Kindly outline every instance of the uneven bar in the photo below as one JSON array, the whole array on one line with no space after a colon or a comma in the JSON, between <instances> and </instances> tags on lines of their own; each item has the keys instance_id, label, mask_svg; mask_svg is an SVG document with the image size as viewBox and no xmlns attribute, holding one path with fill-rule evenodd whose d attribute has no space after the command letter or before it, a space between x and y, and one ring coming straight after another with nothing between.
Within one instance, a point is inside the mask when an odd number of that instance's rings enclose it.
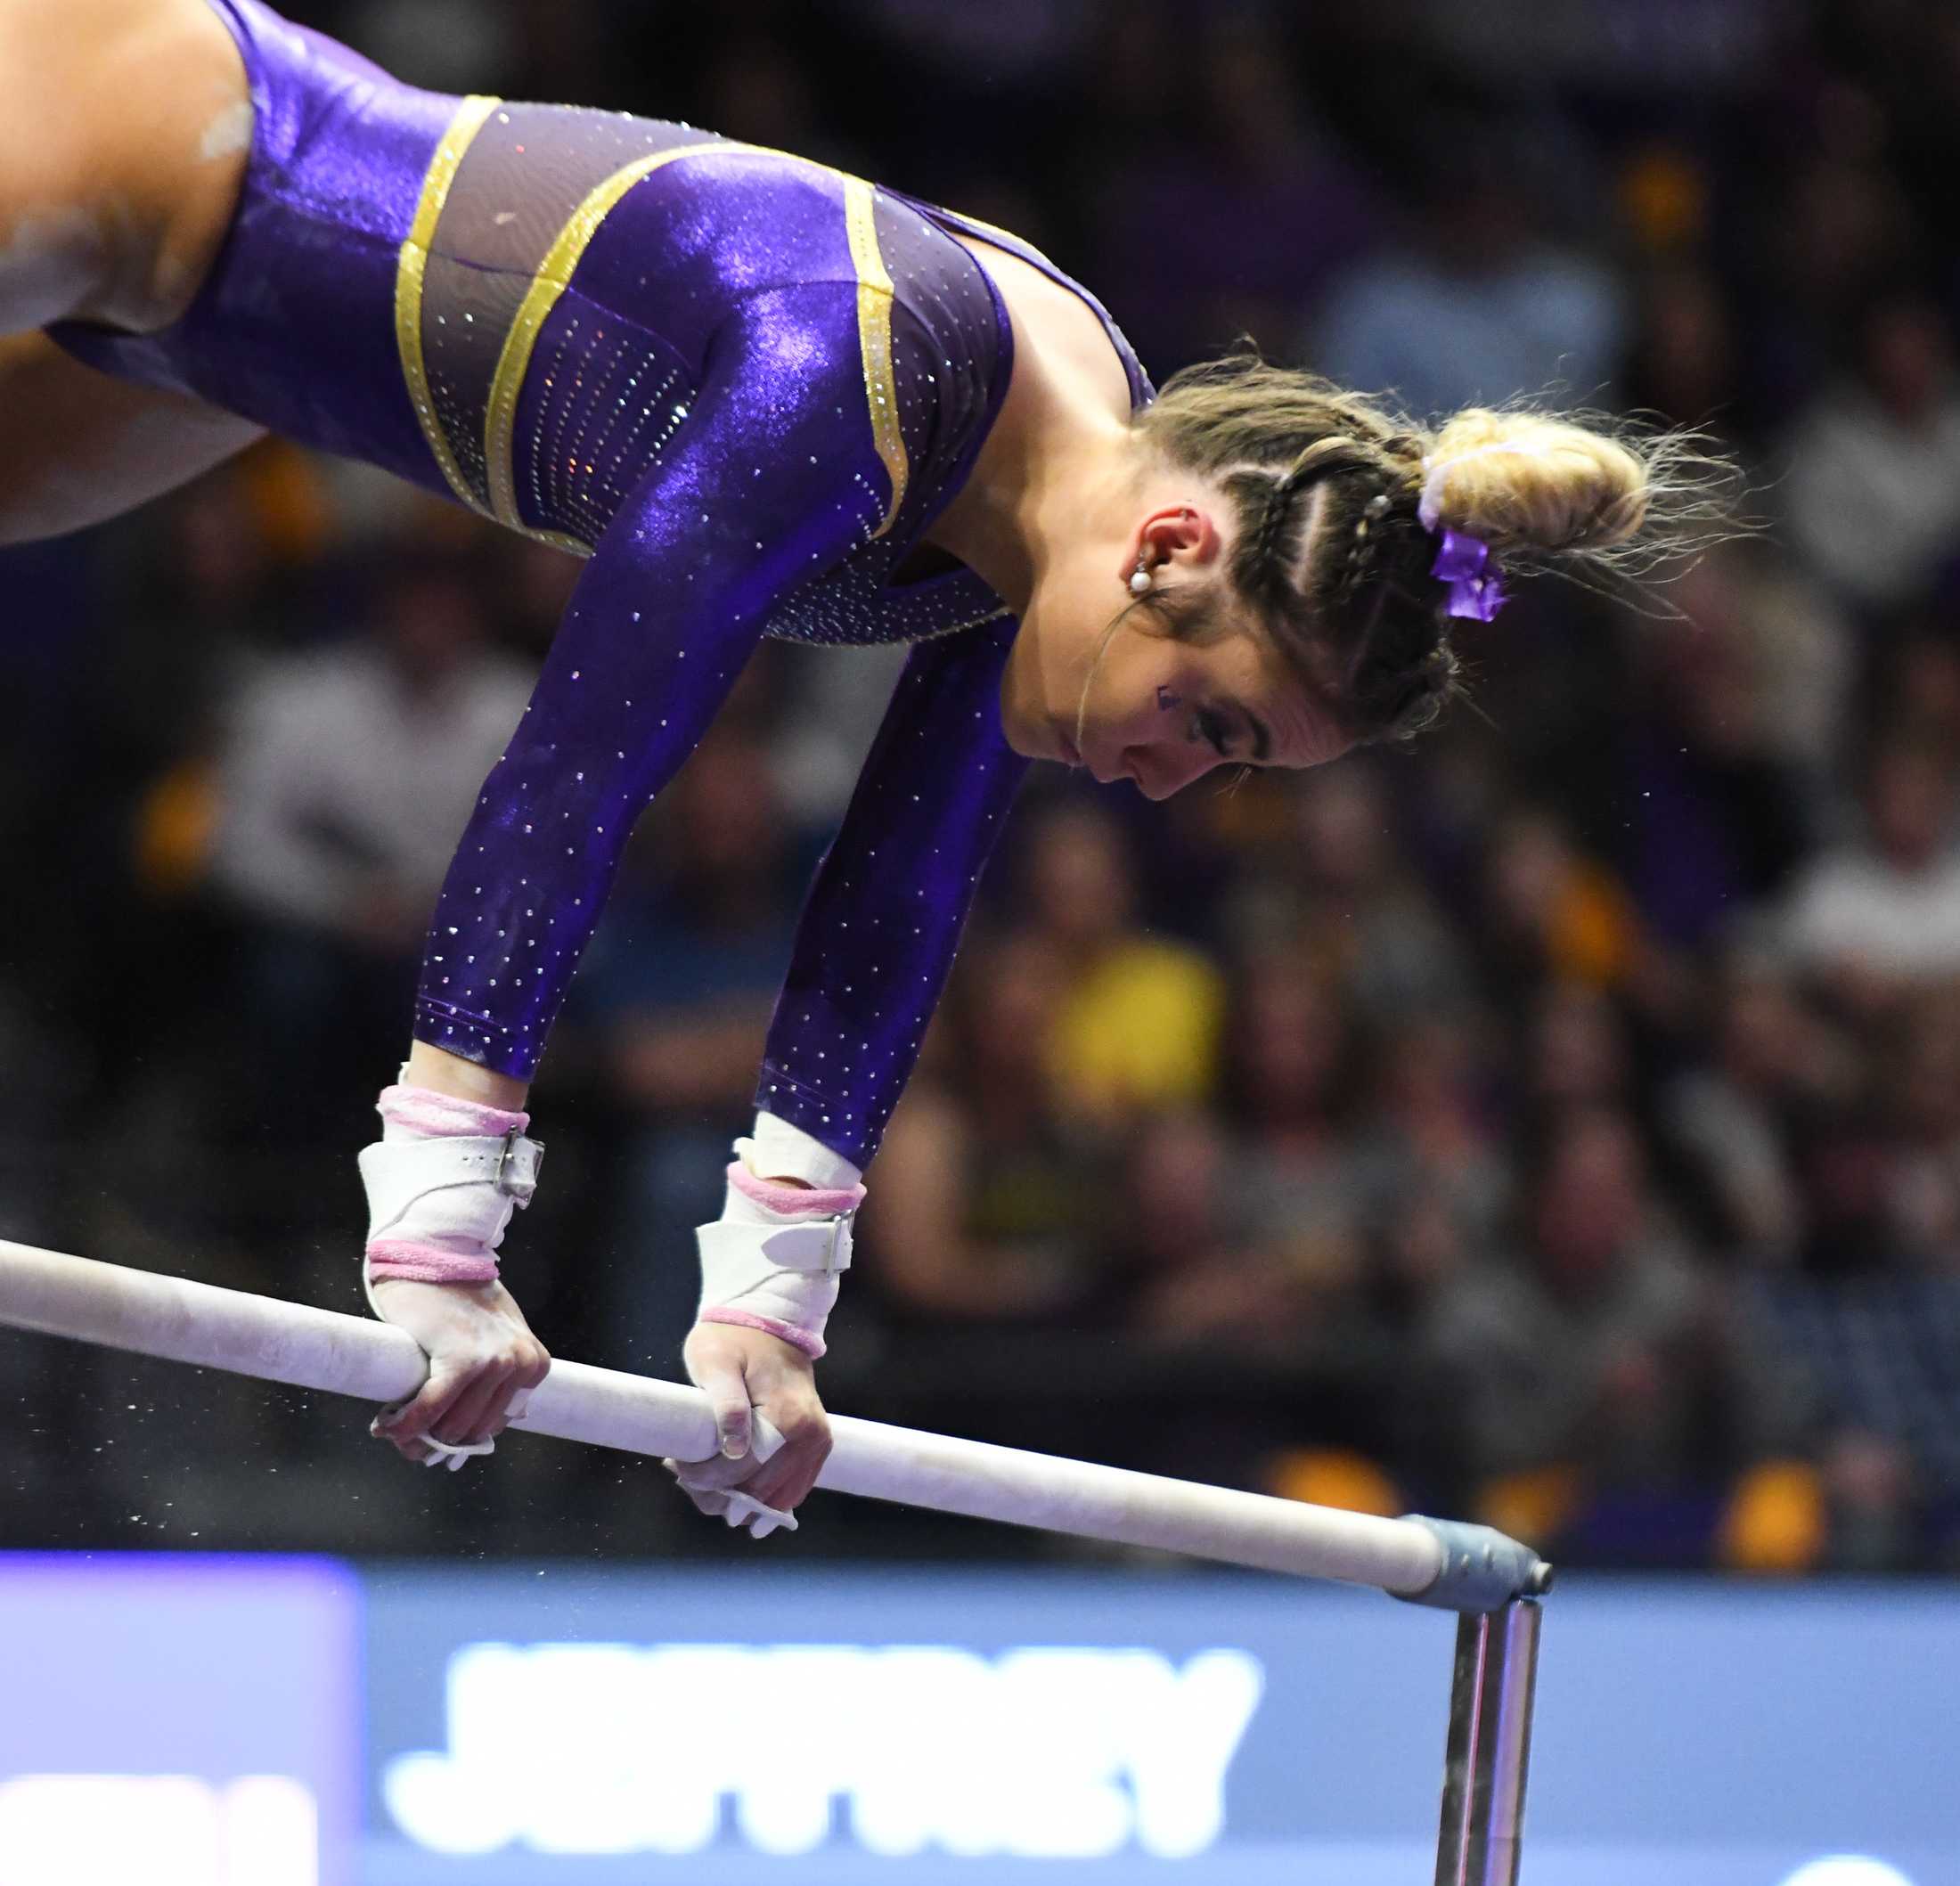
<instances>
[{"instance_id":1,"label":"uneven bar","mask_svg":"<svg viewBox=\"0 0 1960 1886\"><path fill-rule=\"evenodd\" d=\"M817 1482L825 1489L1118 1543L1153 1547L1287 1574L1359 1584L1424 1603L1483 1611L1543 1588L1549 1572L1528 1549L1484 1529L1361 1515L834 1416L834 1449ZM0 1323L384 1404L407 1398L425 1378L425 1357L406 1332L367 1319L0 1240ZM691 1388L558 1359L515 1426L528 1432L685 1461L712 1457L715 1433L705 1397Z\"/></svg>"}]
</instances>

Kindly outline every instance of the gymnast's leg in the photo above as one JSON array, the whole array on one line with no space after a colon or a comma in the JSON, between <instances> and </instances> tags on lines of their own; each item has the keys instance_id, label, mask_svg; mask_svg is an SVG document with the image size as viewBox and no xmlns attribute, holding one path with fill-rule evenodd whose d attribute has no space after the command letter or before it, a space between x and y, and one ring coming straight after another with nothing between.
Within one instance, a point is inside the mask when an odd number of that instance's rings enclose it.
<instances>
[{"instance_id":1,"label":"gymnast's leg","mask_svg":"<svg viewBox=\"0 0 1960 1886\"><path fill-rule=\"evenodd\" d=\"M0 544L57 535L104 520L186 482L230 457L262 436L262 428L181 394L113 380L72 359L39 331L0 338Z\"/></svg>"},{"instance_id":2,"label":"gymnast's leg","mask_svg":"<svg viewBox=\"0 0 1960 1886\"><path fill-rule=\"evenodd\" d=\"M35 329L59 319L82 319L138 333L166 326L187 307L222 241L238 199L252 123L242 65L228 30L203 0L0 0L0 542L53 535L110 517L198 474L257 437L259 429L183 396L116 383L70 360Z\"/></svg>"}]
</instances>

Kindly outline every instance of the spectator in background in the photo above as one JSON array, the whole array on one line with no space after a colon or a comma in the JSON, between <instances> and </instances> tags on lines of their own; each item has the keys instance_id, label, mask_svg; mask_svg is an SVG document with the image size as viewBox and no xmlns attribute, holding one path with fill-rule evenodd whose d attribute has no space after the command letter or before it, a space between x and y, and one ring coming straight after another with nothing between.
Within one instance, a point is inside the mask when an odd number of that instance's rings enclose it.
<instances>
[{"instance_id":1,"label":"spectator in background","mask_svg":"<svg viewBox=\"0 0 1960 1886\"><path fill-rule=\"evenodd\" d=\"M1924 612L1902 623L1882 647L1874 650L1868 686L1871 716L1875 723L1922 739L1944 753L1960 753L1960 643L1952 633L1960 592L1929 596Z\"/></svg>"},{"instance_id":2,"label":"spectator in background","mask_svg":"<svg viewBox=\"0 0 1960 1886\"><path fill-rule=\"evenodd\" d=\"M1910 1449L1891 1435L1849 1424L1831 1435L1822 1450L1823 1483L1829 1518L1828 1539L1821 1568L1843 1576L1923 1569L1926 1560L1924 1490ZM1949 1418L1960 1407L1948 1381L1942 1412Z\"/></svg>"},{"instance_id":3,"label":"spectator in background","mask_svg":"<svg viewBox=\"0 0 1960 1886\"><path fill-rule=\"evenodd\" d=\"M612 1244L621 1261L602 1280L606 1308L594 1325L601 1343L626 1345L607 1358L625 1366L674 1368L697 1305L693 1229L721 1213L731 1139L749 1128L759 1050L789 956L804 863L769 774L767 739L739 708L717 722L639 828L568 1004L568 1030L629 1121L622 1142L620 1211ZM754 695L754 666L737 687Z\"/></svg>"},{"instance_id":4,"label":"spectator in background","mask_svg":"<svg viewBox=\"0 0 1960 1886\"><path fill-rule=\"evenodd\" d=\"M1139 1125L1131 1140L1111 1242L1134 1278L1125 1283L1125 1323L1157 1348L1251 1344L1270 1354L1297 1355L1314 1307L1316 1273L1331 1282L1318 1260L1339 1242L1340 1213L1327 1207L1279 1217L1248 1195L1232 1143L1218 1119L1206 1110L1178 1109L1158 1114Z\"/></svg>"},{"instance_id":5,"label":"spectator in background","mask_svg":"<svg viewBox=\"0 0 1960 1886\"><path fill-rule=\"evenodd\" d=\"M1784 147L1783 162L1737 172L1736 183L1761 192L1736 232L1744 242L1761 251L1733 274L1759 290L1747 313L1751 343L1745 364L1755 411L1786 416L1816 394L1828 377L1840 338L1855 326L1859 307L1914 265L1919 233L1915 211L1886 161L1883 130L1869 94L1837 77L1821 75L1811 96L1775 98L1778 120L1764 128L1767 139Z\"/></svg>"},{"instance_id":6,"label":"spectator in background","mask_svg":"<svg viewBox=\"0 0 1960 1886\"><path fill-rule=\"evenodd\" d=\"M1824 1522L1817 1562L1829 1570L1866 1572L1924 1569L1936 1555L1949 1571L1960 1548L1960 1276L1949 1270L1843 1279L1761 1279L1751 1294L1746 1334L1757 1353L1758 1394L1790 1404L1807 1435Z\"/></svg>"},{"instance_id":7,"label":"spectator in background","mask_svg":"<svg viewBox=\"0 0 1960 1886\"><path fill-rule=\"evenodd\" d=\"M1486 1245L1465 1208L1463 1190L1410 1166L1400 1188L1378 1190L1364 1227L1368 1239L1367 1298L1384 1350L1376 1405L1376 1458L1395 1475L1401 1490L1397 1505L1425 1511L1460 1509L1465 1497L1458 1384L1428 1367L1427 1340L1440 1303L1466 1273L1484 1261Z\"/></svg>"},{"instance_id":8,"label":"spectator in background","mask_svg":"<svg viewBox=\"0 0 1960 1886\"><path fill-rule=\"evenodd\" d=\"M1909 983L1960 973L1960 861L1949 842L1956 780L1952 758L1920 734L1891 731L1881 735L1866 765L1863 833L1821 852L1797 877L1784 911L1779 935L1792 961L1858 1014L1873 1014L1887 1006Z\"/></svg>"},{"instance_id":9,"label":"spectator in background","mask_svg":"<svg viewBox=\"0 0 1960 1886\"><path fill-rule=\"evenodd\" d=\"M1796 1165L1796 1132L1819 1107L1842 1103L1858 1077L1860 1064L1834 1030L1805 1008L1786 975L1760 952L1737 950L1727 962L1712 993L1711 1051L1705 1061L1679 1072L1662 1090L1659 1111L1671 1146L1700 1188L1710 1244L1719 1252L1753 1265L1781 1267L1798 1256L1804 1212L1803 1189Z\"/></svg>"},{"instance_id":10,"label":"spectator in background","mask_svg":"<svg viewBox=\"0 0 1960 1886\"><path fill-rule=\"evenodd\" d=\"M1370 756L1358 755L1339 766L1310 773L1292 783L1297 812L1293 843L1278 862L1297 894L1297 944L1335 968L1346 1000L1353 1001L1363 1021L1378 1021L1419 1008L1449 1006L1467 997L1473 978L1464 952L1398 844L1398 829L1384 769Z\"/></svg>"},{"instance_id":11,"label":"spectator in background","mask_svg":"<svg viewBox=\"0 0 1960 1886\"><path fill-rule=\"evenodd\" d=\"M605 924L579 976L578 1023L597 1036L618 1093L657 1125L692 1123L704 1114L744 1114L750 1109L758 1045L788 952L796 905L798 858L768 772L766 741L758 731L738 726L704 739L699 757L676 776L673 812L646 819L635 870L625 876L624 915Z\"/></svg>"},{"instance_id":12,"label":"spectator in background","mask_svg":"<svg viewBox=\"0 0 1960 1886\"><path fill-rule=\"evenodd\" d=\"M1367 1087L1358 1132L1354 1165L1374 1223L1395 1222L1402 1201L1420 1193L1450 1218L1450 1242L1480 1241L1492 1235L1509 1198L1511 1180L1491 1080L1493 1050L1499 1045L1490 1018L1471 1008L1412 1012L1377 1030L1366 1053ZM1425 1229L1417 1241L1433 1244L1433 1232Z\"/></svg>"},{"instance_id":13,"label":"spectator in background","mask_svg":"<svg viewBox=\"0 0 1960 1886\"><path fill-rule=\"evenodd\" d=\"M1745 703L1736 731L1702 722L1701 743L1713 748L1739 742L1756 761L1779 766L1804 801L1805 843L1813 843L1828 780L1847 739L1859 657L1850 624L1827 591L1791 558L1763 539L1718 543L1682 576L1672 596L1686 620L1718 641L1735 645ZM1948 701L1960 700L1960 690L1948 688Z\"/></svg>"},{"instance_id":14,"label":"spectator in background","mask_svg":"<svg viewBox=\"0 0 1960 1886\"><path fill-rule=\"evenodd\" d=\"M1764 569L1749 549L1730 545L1713 550L1674 590L1679 618L1628 617L1627 635L1635 692L1623 709L1618 799L1624 811L1616 856L1652 934L1662 943L1693 950L1709 942L1745 910L1779 893L1815 837L1850 664L1841 629L1827 601Z\"/></svg>"},{"instance_id":15,"label":"spectator in background","mask_svg":"<svg viewBox=\"0 0 1960 1886\"><path fill-rule=\"evenodd\" d=\"M1343 1232L1357 1204L1351 1121L1356 1049L1340 985L1297 949L1268 949L1237 965L1225 1038L1220 1112L1234 1131L1231 1185L1235 1221L1252 1243L1278 1253L1303 1236L1320 1243Z\"/></svg>"},{"instance_id":16,"label":"spectator in background","mask_svg":"<svg viewBox=\"0 0 1960 1886\"><path fill-rule=\"evenodd\" d=\"M1141 1111L1205 1099L1214 1085L1225 997L1223 976L1204 953L1188 945L1149 936L1135 924L1137 885L1120 829L1106 811L1086 800L1065 798L1039 813L1025 850L1025 921L1031 942L1051 957L1060 982L1045 1042L1057 1105L1086 1126L1112 1134Z\"/></svg>"},{"instance_id":17,"label":"spectator in background","mask_svg":"<svg viewBox=\"0 0 1960 1886\"><path fill-rule=\"evenodd\" d=\"M1132 1419L1150 1442L1149 1464L1159 1471L1238 1485L1259 1484L1292 1445L1369 1433L1382 1421L1380 1355L1367 1293L1367 1252L1352 1190L1336 1171L1294 1169L1284 1201L1269 1181L1276 1175L1236 1153L1223 1123L1209 1111L1180 1108L1154 1114L1131 1135L1120 1205L1108 1228L1125 1274L1123 1324L1149 1357L1155 1376L1180 1385L1176 1403L1150 1393Z\"/></svg>"},{"instance_id":18,"label":"spectator in background","mask_svg":"<svg viewBox=\"0 0 1960 1886\"><path fill-rule=\"evenodd\" d=\"M213 695L236 691L253 661L264 659L264 650L298 648L303 641L303 612L279 585L277 565L263 520L253 516L248 469L265 458L265 453L193 486L170 501L154 524L161 527L111 630L112 647L98 679L102 739L139 779L151 779L192 750L205 747L212 735Z\"/></svg>"},{"instance_id":19,"label":"spectator in background","mask_svg":"<svg viewBox=\"0 0 1960 1886\"><path fill-rule=\"evenodd\" d=\"M1938 305L1921 293L1889 291L1874 298L1853 325L1853 363L1796 421L1788 438L1787 513L1792 544L1847 601L1868 612L1888 611L1909 602L1954 553L1960 533L1960 385L1956 385L1952 334Z\"/></svg>"},{"instance_id":20,"label":"spectator in background","mask_svg":"<svg viewBox=\"0 0 1960 1886\"><path fill-rule=\"evenodd\" d=\"M1893 1172L1888 1189L1893 1242L1903 1264L1960 1277L1960 985L1948 982L1915 994L1899 1011L1886 1056L1883 1100L1893 1138Z\"/></svg>"},{"instance_id":21,"label":"spectator in background","mask_svg":"<svg viewBox=\"0 0 1960 1886\"><path fill-rule=\"evenodd\" d=\"M69 894L61 904L26 899L8 925L8 953L17 959L49 952L43 988L56 987L79 1035L68 1057L98 1108L114 1108L131 1091L168 1094L154 1114L211 1121L192 1095L229 1071L217 1044L236 1000L223 920L214 922L196 895L208 875L216 826L219 719L259 649L297 645L306 612L279 578L278 558L251 502L251 475L269 456L263 450L173 498L150 519L94 635L69 634L65 619L10 571L8 614L42 627L43 655L60 653L86 676L88 712L76 722L37 697L30 680L0 768L0 849L20 876L59 871ZM15 822L44 829L51 848L45 859L15 840ZM49 827L35 809L45 802L61 804L62 818ZM9 780L10 761L34 775ZM134 1040L144 1043L141 1056L119 1049ZM94 868L79 872L73 861L86 854ZM78 931L94 941L78 950Z\"/></svg>"},{"instance_id":22,"label":"spectator in background","mask_svg":"<svg viewBox=\"0 0 1960 1886\"><path fill-rule=\"evenodd\" d=\"M1484 863L1482 902L1477 927L1486 986L1514 1016L1522 1014L1546 976L1558 976L1607 989L1626 988L1640 970L1645 943L1637 910L1613 873L1576 848L1558 816L1542 808L1520 805L1498 820L1490 832Z\"/></svg>"},{"instance_id":23,"label":"spectator in background","mask_svg":"<svg viewBox=\"0 0 1960 1886\"><path fill-rule=\"evenodd\" d=\"M1520 184L1531 164L1508 134L1482 117L1438 118L1425 141L1427 159L1413 175L1414 211L1402 241L1346 270L1295 344L1301 358L1345 386L1393 390L1414 416L1447 412L1559 385L1579 403L1599 399L1620 359L1630 318L1622 285L1613 273L1532 223L1533 191Z\"/></svg>"},{"instance_id":24,"label":"spectator in background","mask_svg":"<svg viewBox=\"0 0 1960 1886\"><path fill-rule=\"evenodd\" d=\"M1891 1008L1862 1019L1856 1085L1793 1137L1801 1148L1804 1233L1800 1268L1812 1279L1876 1282L1943 1275L1960 1283L1960 986L1949 982L1904 987ZM1960 1346L1947 1365L1960 1382ZM1893 1359L1902 1371L1909 1358Z\"/></svg>"},{"instance_id":25,"label":"spectator in background","mask_svg":"<svg viewBox=\"0 0 1960 1886\"><path fill-rule=\"evenodd\" d=\"M1712 1359L1703 1346L1703 1285L1657 1208L1639 1139L1629 1116L1612 1107L1590 1106L1555 1115L1548 1126L1540 1159L1523 1192L1515 1246L1489 1264L1460 1271L1433 1301L1417 1367L1442 1370L1456 1401L1462 1467L1472 1484L1531 1470L1564 1467L1587 1487L1683 1482L1705 1470L1700 1419L1711 1383Z\"/></svg>"},{"instance_id":26,"label":"spectator in background","mask_svg":"<svg viewBox=\"0 0 1960 1886\"><path fill-rule=\"evenodd\" d=\"M1138 351L1158 380L1250 332L1275 347L1321 300L1328 286L1373 241L1381 207L1366 178L1315 120L1269 23L1251 15L1227 16L1194 37L1173 8L1108 7L1104 42L1092 61L1112 113L1083 155L1090 170L1091 280L1122 317Z\"/></svg>"},{"instance_id":27,"label":"spectator in background","mask_svg":"<svg viewBox=\"0 0 1960 1886\"><path fill-rule=\"evenodd\" d=\"M1733 437L1740 387L1734 316L1722 282L1708 265L1678 257L1654 267L1639 285L1636 327L1619 377L1628 407L1661 413L1669 422L1707 427Z\"/></svg>"},{"instance_id":28,"label":"spectator in background","mask_svg":"<svg viewBox=\"0 0 1960 1886\"><path fill-rule=\"evenodd\" d=\"M265 1037L282 1043L282 1059L307 1066L305 1093L354 1093L381 1039L397 1037L409 1008L427 919L477 791L522 713L530 682L521 668L485 649L482 610L467 566L448 558L399 556L382 567L364 633L321 651L274 657L233 700L222 761L211 881L245 921L239 1000ZM305 1097L282 1090L278 1115L296 1120Z\"/></svg>"},{"instance_id":29,"label":"spectator in background","mask_svg":"<svg viewBox=\"0 0 1960 1886\"><path fill-rule=\"evenodd\" d=\"M788 816L806 839L825 842L842 819L910 651L904 643L846 649L783 643L768 649L781 674L781 698L796 701L799 710L773 730L769 759Z\"/></svg>"},{"instance_id":30,"label":"spectator in background","mask_svg":"<svg viewBox=\"0 0 1960 1886\"><path fill-rule=\"evenodd\" d=\"M1013 933L970 943L956 967L920 1066L889 1123L861 1223L871 1255L863 1273L891 1314L909 1326L933 1321L948 1327L1049 1322L1081 1310L1100 1294L1099 1268L1110 1191L1096 1154L1078 1142L1057 1090L1058 1068L1049 1048L1066 992L1066 963L1036 937Z\"/></svg>"},{"instance_id":31,"label":"spectator in background","mask_svg":"<svg viewBox=\"0 0 1960 1886\"><path fill-rule=\"evenodd\" d=\"M1633 1079L1632 1049L1624 1018L1612 999L1594 984L1558 977L1541 986L1526 1019L1521 1045L1523 1066L1521 1098L1526 1117L1547 1117L1556 1112L1588 1106L1621 1106L1631 1104Z\"/></svg>"}]
</instances>

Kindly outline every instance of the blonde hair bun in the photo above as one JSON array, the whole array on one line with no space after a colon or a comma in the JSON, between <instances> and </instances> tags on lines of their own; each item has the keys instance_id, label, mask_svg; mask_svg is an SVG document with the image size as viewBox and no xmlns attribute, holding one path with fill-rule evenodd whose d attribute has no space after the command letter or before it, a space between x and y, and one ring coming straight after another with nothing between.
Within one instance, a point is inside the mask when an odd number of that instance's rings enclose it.
<instances>
[{"instance_id":1,"label":"blonde hair bun","mask_svg":"<svg viewBox=\"0 0 1960 1886\"><path fill-rule=\"evenodd\" d=\"M1641 457L1605 433L1540 413L1471 408L1447 421L1424 460L1423 521L1469 533L1499 550L1528 549L1549 553L1605 549L1635 537L1646 519L1651 490L1649 468Z\"/></svg>"}]
</instances>

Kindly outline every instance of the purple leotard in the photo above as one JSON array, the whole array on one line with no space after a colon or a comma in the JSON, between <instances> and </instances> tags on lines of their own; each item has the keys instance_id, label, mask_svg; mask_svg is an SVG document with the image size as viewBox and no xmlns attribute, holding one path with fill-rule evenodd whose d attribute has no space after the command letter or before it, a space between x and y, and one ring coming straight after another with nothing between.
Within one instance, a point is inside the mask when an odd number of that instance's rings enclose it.
<instances>
[{"instance_id":1,"label":"purple leotard","mask_svg":"<svg viewBox=\"0 0 1960 1886\"><path fill-rule=\"evenodd\" d=\"M78 358L115 375L182 389L307 445L367 461L589 559L527 706L465 830L435 912L416 1002L415 1037L521 1079L531 1076L635 819L701 738L758 639L916 643L838 834L816 874L768 1038L756 1101L861 1166L870 1160L943 983L977 878L1025 768L1000 731L998 683L1016 625L993 592L966 569L897 585L889 579L966 478L1007 389L1013 331L994 285L949 228L1011 249L1084 296L1123 357L1136 404L1151 396L1140 367L1098 302L1014 237L808 161L629 115L437 94L402 85L344 47L249 0L211 0L241 46L256 114L254 142L238 213L209 276L181 322L143 338L66 322L48 331Z\"/></svg>"}]
</instances>

